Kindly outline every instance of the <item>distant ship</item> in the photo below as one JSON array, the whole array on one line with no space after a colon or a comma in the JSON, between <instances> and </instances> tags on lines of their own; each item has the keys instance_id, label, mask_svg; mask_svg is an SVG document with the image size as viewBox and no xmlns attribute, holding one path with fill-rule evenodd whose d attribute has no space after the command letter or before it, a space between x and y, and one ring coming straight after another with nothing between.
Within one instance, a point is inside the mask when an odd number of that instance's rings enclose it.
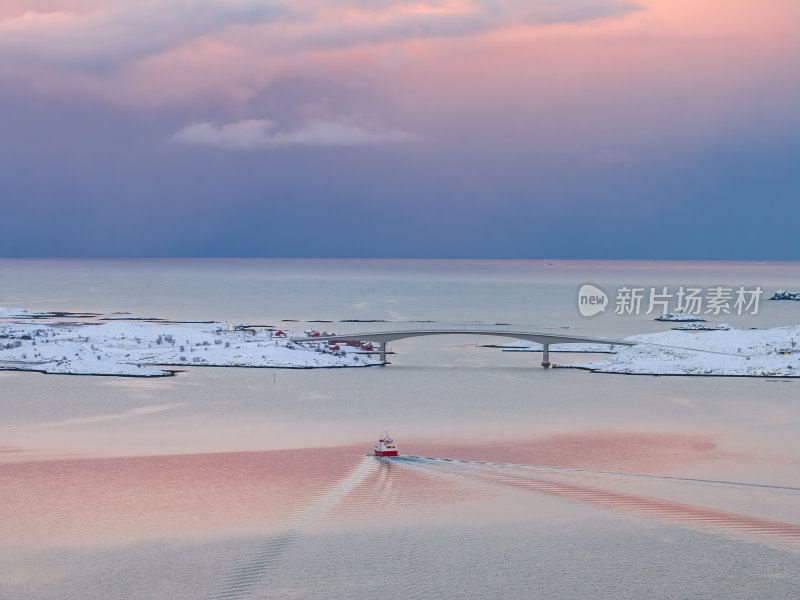
<instances>
[{"instance_id":1,"label":"distant ship","mask_svg":"<svg viewBox=\"0 0 800 600\"><path fill-rule=\"evenodd\" d=\"M397 447L390 435L387 431L379 437L378 443L374 445L374 455L380 457L387 457L398 456L398 452Z\"/></svg>"}]
</instances>

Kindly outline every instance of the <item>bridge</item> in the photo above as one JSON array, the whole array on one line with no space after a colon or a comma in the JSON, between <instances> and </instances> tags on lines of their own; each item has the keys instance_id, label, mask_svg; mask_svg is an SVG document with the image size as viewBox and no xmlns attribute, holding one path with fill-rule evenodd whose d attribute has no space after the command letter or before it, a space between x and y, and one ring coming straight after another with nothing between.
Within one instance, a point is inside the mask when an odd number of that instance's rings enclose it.
<instances>
[{"instance_id":1,"label":"bridge","mask_svg":"<svg viewBox=\"0 0 800 600\"><path fill-rule=\"evenodd\" d=\"M435 329L421 330L406 330L373 332L300 338L292 338L292 341L300 344L339 341L366 341L378 343L380 359L383 364L387 364L386 357L386 346L387 342L413 337L437 335L468 335L495 336L537 342L543 345L542 366L549 367L549 345L557 344L586 343L631 346L636 342L597 337L588 337L536 332L498 330L478 329Z\"/></svg>"}]
</instances>

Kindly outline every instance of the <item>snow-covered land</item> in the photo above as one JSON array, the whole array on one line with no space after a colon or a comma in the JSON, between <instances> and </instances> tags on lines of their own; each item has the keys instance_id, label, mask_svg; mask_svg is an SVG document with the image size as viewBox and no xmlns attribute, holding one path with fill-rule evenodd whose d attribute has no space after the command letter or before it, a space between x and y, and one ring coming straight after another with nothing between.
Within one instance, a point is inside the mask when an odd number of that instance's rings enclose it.
<instances>
[{"instance_id":1,"label":"snow-covered land","mask_svg":"<svg viewBox=\"0 0 800 600\"><path fill-rule=\"evenodd\" d=\"M800 291L796 292L790 292L786 290L780 289L782 290L777 290L769 300L789 300L800 301Z\"/></svg>"},{"instance_id":2,"label":"snow-covered land","mask_svg":"<svg viewBox=\"0 0 800 600\"><path fill-rule=\"evenodd\" d=\"M286 338L273 337L274 332L254 329L233 330L227 323L175 323L135 322L114 320L102 323L64 323L33 321L0 323L0 369L26 370L53 373L131 376L147 377L171 375L172 371L149 366L218 366L299 368L368 366L380 362L359 350L342 345L341 349L330 350L327 344L303 345L292 342L292 337L307 337L303 334L291 334ZM9 310L2 314L21 314L29 318L30 313Z\"/></svg>"},{"instance_id":3,"label":"snow-covered land","mask_svg":"<svg viewBox=\"0 0 800 600\"><path fill-rule=\"evenodd\" d=\"M310 332L285 334L256 327L232 327L227 323L192 323L154 322L130 318L84 322L58 322L58 313L32 313L20 310L0 309L4 322L0 322L0 368L55 373L149 377L170 375L174 371L158 367L213 366L306 368L370 366L381 362L361 348L340 344L297 344L292 338L306 338ZM764 330L707 329L700 333L689 329L634 336L625 339L638 343L634 346L612 346L601 344L551 344L552 352L598 352L615 354L602 360L580 364L556 366L578 368L608 373L675 375L715 375L800 377L800 325ZM511 351L542 351L541 344L520 341L498 347Z\"/></svg>"},{"instance_id":4,"label":"snow-covered land","mask_svg":"<svg viewBox=\"0 0 800 600\"><path fill-rule=\"evenodd\" d=\"M684 331L726 331L732 328L728 323L722 323L715 325L710 325L703 322L692 322L676 327L672 328L673 330Z\"/></svg>"},{"instance_id":5,"label":"snow-covered land","mask_svg":"<svg viewBox=\"0 0 800 600\"><path fill-rule=\"evenodd\" d=\"M701 317L693 314L680 312L671 312L669 313L665 313L655 319L655 320L660 321L685 322L701 322L706 320Z\"/></svg>"},{"instance_id":6,"label":"snow-covered land","mask_svg":"<svg viewBox=\"0 0 800 600\"><path fill-rule=\"evenodd\" d=\"M669 375L756 376L800 377L800 325L763 330L743 330L711 331L700 334L684 331L672 330L660 333L631 336L626 340L639 342L634 346L620 348L615 355L599 361L573 365L557 365L561 367L581 368L606 373Z\"/></svg>"}]
</instances>

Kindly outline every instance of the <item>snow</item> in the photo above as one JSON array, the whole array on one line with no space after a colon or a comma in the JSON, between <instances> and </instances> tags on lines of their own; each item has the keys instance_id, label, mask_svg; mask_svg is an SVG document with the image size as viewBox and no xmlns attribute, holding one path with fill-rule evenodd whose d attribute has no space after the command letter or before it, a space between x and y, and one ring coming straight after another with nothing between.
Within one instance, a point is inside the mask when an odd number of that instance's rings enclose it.
<instances>
[{"instance_id":1,"label":"snow","mask_svg":"<svg viewBox=\"0 0 800 600\"><path fill-rule=\"evenodd\" d=\"M721 330L726 331L732 328L729 324L723 323L715 325L709 325L702 322L691 322L680 326L672 328L673 330L690 331L710 331Z\"/></svg>"},{"instance_id":2,"label":"snow","mask_svg":"<svg viewBox=\"0 0 800 600\"><path fill-rule=\"evenodd\" d=\"M701 317L693 314L680 312L672 312L663 314L654 320L661 321L686 322L701 322L706 320Z\"/></svg>"},{"instance_id":3,"label":"snow","mask_svg":"<svg viewBox=\"0 0 800 600\"><path fill-rule=\"evenodd\" d=\"M270 330L232 330L224 323L161 323L114 320L101 323L56 323L39 321L0 323L0 369L26 370L53 373L149 377L171 375L172 371L150 366L223 366L304 368L369 366L380 362L357 349L344 347L338 352L327 351L327 344L296 344L291 337L306 337L301 334L290 334L288 338L272 338ZM30 317L31 312L2 310L4 315L15 314Z\"/></svg>"},{"instance_id":4,"label":"snow","mask_svg":"<svg viewBox=\"0 0 800 600\"><path fill-rule=\"evenodd\" d=\"M791 300L800 301L800 291L796 292L790 292L786 290L782 289L781 290L777 290L769 300Z\"/></svg>"},{"instance_id":5,"label":"snow","mask_svg":"<svg viewBox=\"0 0 800 600\"><path fill-rule=\"evenodd\" d=\"M557 365L563 367L588 369L595 372L631 374L672 375L752 376L761 377L800 377L800 325L763 330L723 330L698 333L672 330L665 332L628 337L626 341L636 341L637 345L618 349L615 355L599 361L573 365Z\"/></svg>"},{"instance_id":6,"label":"snow","mask_svg":"<svg viewBox=\"0 0 800 600\"><path fill-rule=\"evenodd\" d=\"M238 329L226 323L175 323L129 320L77 323L55 322L51 320L0 322L0 368L54 373L148 377L171 375L170 366L212 366L306 368L370 366L381 362L359 349L341 345L341 351L330 352L325 343L301 345L292 340L305 337L304 333L288 332L288 338L273 338L271 331L256 329ZM602 344L551 344L552 352L592 352L617 353L602 360L580 364L559 366L609 373L680 375L800 376L800 325L763 330L718 329L704 331L676 330L633 336L625 340L637 342L635 346L610 346ZM521 341L499 347L517 351L541 351L541 344ZM23 319L46 314L0 308L0 316L17 315Z\"/></svg>"}]
</instances>

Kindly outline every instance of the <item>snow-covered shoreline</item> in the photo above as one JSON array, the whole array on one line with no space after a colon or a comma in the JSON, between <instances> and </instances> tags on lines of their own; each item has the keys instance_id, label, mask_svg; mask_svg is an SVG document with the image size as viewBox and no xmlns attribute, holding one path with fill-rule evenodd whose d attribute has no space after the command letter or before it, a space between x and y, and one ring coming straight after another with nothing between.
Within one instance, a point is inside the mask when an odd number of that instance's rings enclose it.
<instances>
[{"instance_id":1,"label":"snow-covered shoreline","mask_svg":"<svg viewBox=\"0 0 800 600\"><path fill-rule=\"evenodd\" d=\"M307 337L302 333L276 337L274 331L252 328L234 328L223 322L199 323L173 323L115 319L102 322L68 322L45 321L51 314L1 309L0 314L7 319L23 318L27 320L0 323L0 370L31 371L52 374L157 377L172 376L178 371L159 367L211 366L222 367L325 368L372 366L381 362L359 349L345 346L332 348L326 343L315 345L293 343L292 337Z\"/></svg>"},{"instance_id":2,"label":"snow-covered shoreline","mask_svg":"<svg viewBox=\"0 0 800 600\"><path fill-rule=\"evenodd\" d=\"M794 292L790 292L784 289L780 289L775 292L772 297L768 298L768 300L776 301L785 300L796 301L800 301L800 291Z\"/></svg>"},{"instance_id":3,"label":"snow-covered shoreline","mask_svg":"<svg viewBox=\"0 0 800 600\"><path fill-rule=\"evenodd\" d=\"M618 349L615 355L593 362L578 364L560 364L554 366L566 368L578 368L600 373L659 375L744 376L753 377L800 377L800 325L763 330L722 330L693 333L689 331L672 330L659 333L631 336L626 340L637 342L637 345Z\"/></svg>"},{"instance_id":4,"label":"snow-covered shoreline","mask_svg":"<svg viewBox=\"0 0 800 600\"><path fill-rule=\"evenodd\" d=\"M706 320L703 317L693 314L681 312L673 312L667 313L653 319L657 321L680 322L702 322Z\"/></svg>"},{"instance_id":5,"label":"snow-covered shoreline","mask_svg":"<svg viewBox=\"0 0 800 600\"><path fill-rule=\"evenodd\" d=\"M20 310L0 309L0 366L0 370L31 371L52 374L146 377L172 376L182 368L194 366L271 368L323 368L362 367L382 364L373 354L361 348L325 342L311 345L294 343L293 338L307 338L308 333L279 332L261 327L232 326L222 322L184 323L142 320L133 317L81 322L58 321L60 313L36 313ZM578 364L558 364L553 366L583 369L601 373L664 375L744 376L755 377L800 377L800 325L763 330L676 330L633 336L625 339L638 343L633 346L613 346L594 344L552 344L550 352L595 353L612 354L601 360ZM497 346L507 351L537 352L542 350L541 344L520 341Z\"/></svg>"},{"instance_id":6,"label":"snow-covered shoreline","mask_svg":"<svg viewBox=\"0 0 800 600\"><path fill-rule=\"evenodd\" d=\"M677 327L672 328L673 330L682 331L727 331L733 328L728 323L722 323L715 325L711 325L704 322L690 322Z\"/></svg>"}]
</instances>

